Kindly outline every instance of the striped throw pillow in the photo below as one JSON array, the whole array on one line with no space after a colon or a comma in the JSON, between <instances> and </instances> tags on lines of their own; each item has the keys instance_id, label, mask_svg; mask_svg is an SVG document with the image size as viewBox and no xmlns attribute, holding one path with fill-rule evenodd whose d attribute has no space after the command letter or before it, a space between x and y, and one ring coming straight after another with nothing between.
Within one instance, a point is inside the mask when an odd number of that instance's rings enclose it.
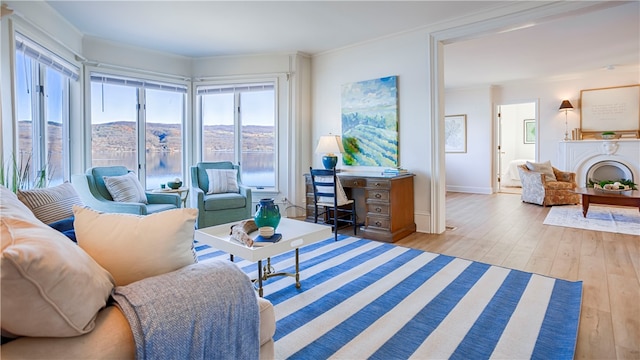
<instances>
[{"instance_id":1,"label":"striped throw pillow","mask_svg":"<svg viewBox=\"0 0 640 360\"><path fill-rule=\"evenodd\" d=\"M207 174L209 182L209 186L207 194L226 193L238 193L239 189L237 181L237 169L206 169Z\"/></svg>"},{"instance_id":2,"label":"striped throw pillow","mask_svg":"<svg viewBox=\"0 0 640 360\"><path fill-rule=\"evenodd\" d=\"M82 206L83 204L71 183L63 183L63 184L48 188L24 190L18 190L17 195L18 199L28 207L39 220L46 224L50 224L73 216L72 205L78 205Z\"/></svg>"},{"instance_id":3,"label":"striped throw pillow","mask_svg":"<svg viewBox=\"0 0 640 360\"><path fill-rule=\"evenodd\" d=\"M131 172L124 175L116 176L105 176L103 177L106 187L114 201L119 202L142 203L147 204L148 202L146 196L145 191L134 173Z\"/></svg>"}]
</instances>

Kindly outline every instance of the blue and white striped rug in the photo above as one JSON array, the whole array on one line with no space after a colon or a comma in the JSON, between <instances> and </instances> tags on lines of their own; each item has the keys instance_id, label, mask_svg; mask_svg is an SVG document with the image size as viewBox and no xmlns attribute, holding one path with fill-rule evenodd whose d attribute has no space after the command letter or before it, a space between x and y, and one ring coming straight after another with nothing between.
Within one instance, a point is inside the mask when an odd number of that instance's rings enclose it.
<instances>
[{"instance_id":1,"label":"blue and white striped rug","mask_svg":"<svg viewBox=\"0 0 640 360\"><path fill-rule=\"evenodd\" d=\"M321 359L331 358L352 359L452 358L463 359L501 358L506 359L572 359L574 354L580 311L582 283L566 281L481 263L363 239L341 237L337 243L330 239L300 249L301 289L296 289L292 277L276 277L268 280L264 289L265 297L274 304L277 321L275 339L276 358ZM271 264L279 271L294 272L294 251L271 258ZM229 255L200 244L196 248L200 262L216 258L227 259ZM236 258L236 263L253 278L258 273L256 264Z\"/></svg>"}]
</instances>

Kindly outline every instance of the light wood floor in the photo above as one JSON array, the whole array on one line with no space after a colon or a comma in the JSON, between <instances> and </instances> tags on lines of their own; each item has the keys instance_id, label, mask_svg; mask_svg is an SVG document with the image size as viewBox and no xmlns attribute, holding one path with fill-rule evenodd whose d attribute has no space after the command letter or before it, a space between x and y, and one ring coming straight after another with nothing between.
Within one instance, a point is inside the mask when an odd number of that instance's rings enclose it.
<instances>
[{"instance_id":1,"label":"light wood floor","mask_svg":"<svg viewBox=\"0 0 640 360\"><path fill-rule=\"evenodd\" d=\"M416 233L400 240L395 244L521 270L573 281L583 280L583 297L575 358L606 359L640 359L640 236L577 229L543 225L544 220L550 208L522 203L518 194L480 195L456 193L447 193L447 225L455 228L439 235Z\"/></svg>"}]
</instances>

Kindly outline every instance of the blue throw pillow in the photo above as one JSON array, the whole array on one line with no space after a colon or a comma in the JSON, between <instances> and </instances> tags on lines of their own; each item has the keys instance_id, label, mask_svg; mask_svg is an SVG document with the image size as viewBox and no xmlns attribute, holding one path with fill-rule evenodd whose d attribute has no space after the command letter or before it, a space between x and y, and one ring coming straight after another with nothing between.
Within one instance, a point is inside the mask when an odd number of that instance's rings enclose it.
<instances>
[{"instance_id":1,"label":"blue throw pillow","mask_svg":"<svg viewBox=\"0 0 640 360\"><path fill-rule=\"evenodd\" d=\"M74 216L67 218L48 224L49 226L63 234L73 241L77 243L74 227Z\"/></svg>"}]
</instances>

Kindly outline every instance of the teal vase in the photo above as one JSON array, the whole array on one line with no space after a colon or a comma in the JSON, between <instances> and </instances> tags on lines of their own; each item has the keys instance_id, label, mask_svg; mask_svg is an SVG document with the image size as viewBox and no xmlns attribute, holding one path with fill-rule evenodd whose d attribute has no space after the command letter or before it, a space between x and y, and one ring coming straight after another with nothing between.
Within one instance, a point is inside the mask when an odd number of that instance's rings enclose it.
<instances>
[{"instance_id":1,"label":"teal vase","mask_svg":"<svg viewBox=\"0 0 640 360\"><path fill-rule=\"evenodd\" d=\"M280 211L278 205L274 203L274 199L265 198L260 200L256 207L256 211L254 216L254 220L258 228L266 226L272 227L276 229L279 223L281 218Z\"/></svg>"}]
</instances>

